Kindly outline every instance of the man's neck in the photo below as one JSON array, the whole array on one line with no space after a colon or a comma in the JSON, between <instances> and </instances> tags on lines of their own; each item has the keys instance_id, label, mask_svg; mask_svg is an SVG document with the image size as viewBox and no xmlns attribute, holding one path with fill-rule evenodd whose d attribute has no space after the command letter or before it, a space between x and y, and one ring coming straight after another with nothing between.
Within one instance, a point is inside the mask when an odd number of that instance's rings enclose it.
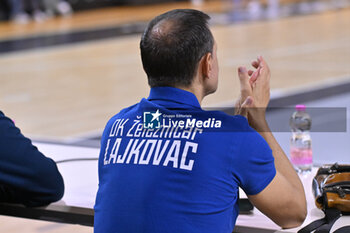
<instances>
[{"instance_id":1,"label":"man's neck","mask_svg":"<svg viewBox=\"0 0 350 233\"><path fill-rule=\"evenodd\" d=\"M190 86L185 86L187 87L179 86L175 87L179 89L180 89L193 93L196 97L200 105L201 105L201 103L205 95L204 95L202 90L201 88L197 88L192 85Z\"/></svg>"}]
</instances>

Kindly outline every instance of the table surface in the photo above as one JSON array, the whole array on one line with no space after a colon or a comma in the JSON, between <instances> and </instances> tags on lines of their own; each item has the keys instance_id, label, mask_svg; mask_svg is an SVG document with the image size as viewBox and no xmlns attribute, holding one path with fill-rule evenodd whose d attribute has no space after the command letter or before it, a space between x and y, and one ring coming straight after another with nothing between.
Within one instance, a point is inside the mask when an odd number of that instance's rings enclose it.
<instances>
[{"instance_id":1,"label":"table surface","mask_svg":"<svg viewBox=\"0 0 350 233\"><path fill-rule=\"evenodd\" d=\"M97 160L87 160L85 161L75 161L58 163L58 167L63 176L65 183L65 194L61 200L43 208L45 210L53 210L68 214L72 212L79 213L84 213L92 216L95 201L95 197L98 187L98 171ZM308 215L303 225L298 228L283 230L254 207L252 214L246 215L239 215L236 224L235 232L255 232L259 229L265 232L296 232L302 227L317 219L324 217L323 212L315 207L311 189L311 185L312 179L317 169L315 167L310 174L301 177L305 190L307 199ZM69 159L89 158L90 159L97 158L100 150L96 148L81 147L62 145L38 143L34 143L44 154L58 161ZM335 230L344 225L350 225L350 216L342 216L335 224L331 230ZM246 195L242 192L241 197Z\"/></svg>"}]
</instances>

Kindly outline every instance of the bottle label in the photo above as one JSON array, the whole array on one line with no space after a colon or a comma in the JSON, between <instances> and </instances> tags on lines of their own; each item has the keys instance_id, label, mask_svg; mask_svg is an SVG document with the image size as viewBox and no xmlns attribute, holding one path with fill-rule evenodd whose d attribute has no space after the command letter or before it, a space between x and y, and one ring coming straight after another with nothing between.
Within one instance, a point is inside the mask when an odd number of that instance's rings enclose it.
<instances>
[{"instance_id":1,"label":"bottle label","mask_svg":"<svg viewBox=\"0 0 350 233\"><path fill-rule=\"evenodd\" d=\"M307 165L312 164L312 149L309 149L291 148L290 153L290 157L292 164L297 165Z\"/></svg>"}]
</instances>

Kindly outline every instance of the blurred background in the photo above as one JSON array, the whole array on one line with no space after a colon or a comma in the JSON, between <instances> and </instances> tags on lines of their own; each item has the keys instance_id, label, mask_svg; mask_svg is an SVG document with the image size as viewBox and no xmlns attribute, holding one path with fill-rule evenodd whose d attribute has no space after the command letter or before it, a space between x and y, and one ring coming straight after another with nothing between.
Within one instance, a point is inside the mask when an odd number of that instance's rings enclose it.
<instances>
[{"instance_id":1,"label":"blurred background","mask_svg":"<svg viewBox=\"0 0 350 233\"><path fill-rule=\"evenodd\" d=\"M338 107L345 108L347 113L350 100L350 0L194 0L190 1L150 0L0 0L0 110L13 119L24 134L37 142L43 142L94 147L98 147L100 135L108 119L125 107L133 104L148 96L149 88L142 68L139 49L140 36L148 21L157 15L169 10L179 8L196 8L211 15L211 28L218 45L218 55L220 70L219 87L216 93L207 97L203 103L204 107L232 107L239 94L239 86L237 68L242 65L248 66L259 55L263 55L269 64L272 72L271 85L271 104L275 107L290 107L296 104L304 104L308 107ZM340 162L348 160L349 142L348 123L340 131L318 132L313 135L315 161L319 163L329 162L329 153L341 154ZM5 232L92 232L92 228L87 227L12 218L0 217L1 228ZM289 113L281 118L271 113L271 122L279 122L283 132L276 132L276 136L287 152L290 133L288 129ZM330 119L326 116L321 119L319 124L328 124ZM332 148L320 145L333 144ZM339 120L333 119L330 125Z\"/></svg>"}]
</instances>

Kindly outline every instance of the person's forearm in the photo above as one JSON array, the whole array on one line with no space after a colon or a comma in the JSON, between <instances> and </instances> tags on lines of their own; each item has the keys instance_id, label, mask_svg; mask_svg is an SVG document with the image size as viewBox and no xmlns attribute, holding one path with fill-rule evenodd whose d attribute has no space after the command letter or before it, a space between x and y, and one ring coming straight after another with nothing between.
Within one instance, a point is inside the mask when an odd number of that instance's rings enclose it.
<instances>
[{"instance_id":1,"label":"person's forearm","mask_svg":"<svg viewBox=\"0 0 350 233\"><path fill-rule=\"evenodd\" d=\"M304 192L303 186L298 176L293 167L289 161L289 160L280 146L271 132L269 127L265 119L266 118L259 118L259 120L256 120L251 123L251 125L266 141L270 147L272 151L273 155L275 159L275 166L278 171L289 180L292 185L299 190Z\"/></svg>"}]
</instances>

